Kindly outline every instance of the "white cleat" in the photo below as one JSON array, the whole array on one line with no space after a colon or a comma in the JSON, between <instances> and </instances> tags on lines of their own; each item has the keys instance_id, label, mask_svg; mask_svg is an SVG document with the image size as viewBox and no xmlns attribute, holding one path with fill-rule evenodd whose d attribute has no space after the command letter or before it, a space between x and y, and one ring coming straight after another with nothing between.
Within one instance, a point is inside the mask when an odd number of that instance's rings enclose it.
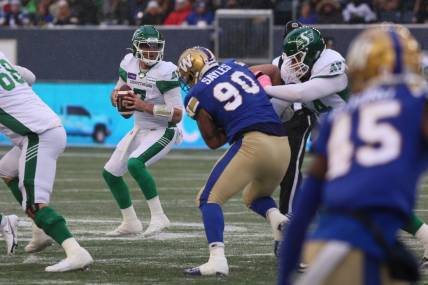
<instances>
[{"instance_id":1,"label":"white cleat","mask_svg":"<svg viewBox=\"0 0 428 285\"><path fill-rule=\"evenodd\" d=\"M43 230L39 228L33 223L32 226L32 238L30 242L24 248L25 252L30 253L34 253L39 252L52 245L53 241Z\"/></svg>"},{"instance_id":2,"label":"white cleat","mask_svg":"<svg viewBox=\"0 0 428 285\"><path fill-rule=\"evenodd\" d=\"M290 221L290 219L288 215L286 215L284 219L278 224L272 225L273 234L274 238L274 255L277 257L279 257L279 253L281 245L283 240L284 230L286 228Z\"/></svg>"},{"instance_id":3,"label":"white cleat","mask_svg":"<svg viewBox=\"0 0 428 285\"><path fill-rule=\"evenodd\" d=\"M143 229L141 221L137 220L129 222L130 221L124 222L122 222L121 225L114 230L110 232L107 232L106 235L112 237L118 237L123 236L140 234L141 233Z\"/></svg>"},{"instance_id":4,"label":"white cleat","mask_svg":"<svg viewBox=\"0 0 428 285\"><path fill-rule=\"evenodd\" d=\"M199 276L227 276L229 273L229 269L227 261L227 259L223 256L224 257L220 257L210 258L208 262L197 267L189 268L184 270L184 274L186 275Z\"/></svg>"},{"instance_id":5,"label":"white cleat","mask_svg":"<svg viewBox=\"0 0 428 285\"><path fill-rule=\"evenodd\" d=\"M18 218L16 215L10 215L8 216L3 216L3 217L6 221L6 223L2 229L1 230L4 239L6 243L6 253L9 255L13 255L18 244L17 238L17 234Z\"/></svg>"},{"instance_id":6,"label":"white cleat","mask_svg":"<svg viewBox=\"0 0 428 285\"><path fill-rule=\"evenodd\" d=\"M168 218L165 214L161 214L163 215L152 216L151 219L150 223L147 229L143 234L143 236L147 237L148 236L154 235L161 232L170 226L170 222Z\"/></svg>"},{"instance_id":7,"label":"white cleat","mask_svg":"<svg viewBox=\"0 0 428 285\"><path fill-rule=\"evenodd\" d=\"M93 263L93 259L87 250L81 247L76 250L76 252L67 257L58 263L54 265L46 267L45 270L47 272L64 272L78 270L86 270L90 267L88 266Z\"/></svg>"}]
</instances>

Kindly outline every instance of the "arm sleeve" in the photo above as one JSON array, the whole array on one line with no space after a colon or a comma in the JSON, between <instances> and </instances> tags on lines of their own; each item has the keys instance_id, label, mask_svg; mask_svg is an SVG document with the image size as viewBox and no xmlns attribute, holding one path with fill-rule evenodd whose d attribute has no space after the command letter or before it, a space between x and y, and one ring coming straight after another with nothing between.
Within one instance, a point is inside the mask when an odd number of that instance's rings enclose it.
<instances>
[{"instance_id":1,"label":"arm sleeve","mask_svg":"<svg viewBox=\"0 0 428 285\"><path fill-rule=\"evenodd\" d=\"M184 104L186 112L187 112L188 116L192 118L192 119L196 119L195 118L200 109L200 103L198 99L194 96L193 95L192 89L190 92L185 98Z\"/></svg>"},{"instance_id":2,"label":"arm sleeve","mask_svg":"<svg viewBox=\"0 0 428 285\"><path fill-rule=\"evenodd\" d=\"M346 74L341 74L333 77L321 78L321 77L312 79L302 83L284 85L276 86L267 86L264 90L271 96L283 100L290 102L298 102L305 103L328 96L339 92L343 90L347 87L348 81Z\"/></svg>"},{"instance_id":3,"label":"arm sleeve","mask_svg":"<svg viewBox=\"0 0 428 285\"><path fill-rule=\"evenodd\" d=\"M183 109L183 106L180 92L180 88L174 88L164 93L164 96L165 104L170 107L181 109Z\"/></svg>"},{"instance_id":4,"label":"arm sleeve","mask_svg":"<svg viewBox=\"0 0 428 285\"><path fill-rule=\"evenodd\" d=\"M36 79L36 77L34 73L28 69L24 67L16 65L14 67L22 77L29 85L33 85L35 83Z\"/></svg>"},{"instance_id":5,"label":"arm sleeve","mask_svg":"<svg viewBox=\"0 0 428 285\"><path fill-rule=\"evenodd\" d=\"M284 241L281 246L280 253L278 279L278 285L287 285L291 284L290 277L297 267L300 257L302 248L305 238L306 232L321 202L321 192L323 184L323 181L313 176L307 176L301 190L296 197L296 206L292 208L297 209L293 213L289 226L284 228L285 234Z\"/></svg>"}]
</instances>

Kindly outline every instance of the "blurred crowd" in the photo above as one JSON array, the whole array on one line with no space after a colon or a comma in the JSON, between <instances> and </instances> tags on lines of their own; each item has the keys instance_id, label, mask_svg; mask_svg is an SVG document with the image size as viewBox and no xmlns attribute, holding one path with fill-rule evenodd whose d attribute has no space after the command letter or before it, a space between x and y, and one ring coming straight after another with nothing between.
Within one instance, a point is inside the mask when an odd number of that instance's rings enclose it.
<instances>
[{"instance_id":1,"label":"blurred crowd","mask_svg":"<svg viewBox=\"0 0 428 285\"><path fill-rule=\"evenodd\" d=\"M211 25L214 19L215 10L222 8L233 9L273 9L276 24L282 24L294 17L305 24L368 23L386 21L401 23L428 23L428 0L308 0L304 1L288 0L0 0L0 25L12 27L21 26L49 26L72 25L140 25L144 24L163 25L193 25L201 27Z\"/></svg>"}]
</instances>

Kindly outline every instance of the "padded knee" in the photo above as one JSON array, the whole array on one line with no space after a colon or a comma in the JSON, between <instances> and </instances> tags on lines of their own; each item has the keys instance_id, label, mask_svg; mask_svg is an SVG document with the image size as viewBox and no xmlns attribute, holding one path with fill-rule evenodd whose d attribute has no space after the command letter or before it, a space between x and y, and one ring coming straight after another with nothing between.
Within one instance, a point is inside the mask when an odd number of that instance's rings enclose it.
<instances>
[{"instance_id":1,"label":"padded knee","mask_svg":"<svg viewBox=\"0 0 428 285\"><path fill-rule=\"evenodd\" d=\"M108 170L103 169L102 175L104 179L108 185L114 184L118 182L118 179L119 181L121 177L114 176L114 175L107 171Z\"/></svg>"},{"instance_id":2,"label":"padded knee","mask_svg":"<svg viewBox=\"0 0 428 285\"><path fill-rule=\"evenodd\" d=\"M141 170L145 169L145 163L136 158L132 158L128 160L128 169L131 175L134 177L138 176L138 175Z\"/></svg>"},{"instance_id":3,"label":"padded knee","mask_svg":"<svg viewBox=\"0 0 428 285\"><path fill-rule=\"evenodd\" d=\"M38 227L42 229L46 232L48 232L50 228L54 226L59 223L64 223L65 225L65 219L54 210L52 208L48 207L38 209L35 213L35 216L34 221Z\"/></svg>"}]
</instances>

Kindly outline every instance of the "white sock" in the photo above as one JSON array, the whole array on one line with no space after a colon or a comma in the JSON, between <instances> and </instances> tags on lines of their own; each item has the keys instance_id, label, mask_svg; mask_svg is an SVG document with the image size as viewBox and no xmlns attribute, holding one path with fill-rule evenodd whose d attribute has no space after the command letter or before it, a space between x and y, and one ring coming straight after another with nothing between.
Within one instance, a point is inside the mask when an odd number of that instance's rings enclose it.
<instances>
[{"instance_id":1,"label":"white sock","mask_svg":"<svg viewBox=\"0 0 428 285\"><path fill-rule=\"evenodd\" d=\"M273 236L275 241L279 241L282 240L282 233L278 228L279 225L284 222L288 220L287 216L284 215L280 213L279 209L275 208L272 208L267 211L266 215L267 221L271 224Z\"/></svg>"},{"instance_id":2,"label":"white sock","mask_svg":"<svg viewBox=\"0 0 428 285\"><path fill-rule=\"evenodd\" d=\"M223 257L225 256L224 251L224 243L222 242L214 242L209 244L210 258L217 257Z\"/></svg>"},{"instance_id":3,"label":"white sock","mask_svg":"<svg viewBox=\"0 0 428 285\"><path fill-rule=\"evenodd\" d=\"M428 253L428 225L424 223L418 230L415 234L415 236L423 245L425 253L424 256L427 257Z\"/></svg>"},{"instance_id":4,"label":"white sock","mask_svg":"<svg viewBox=\"0 0 428 285\"><path fill-rule=\"evenodd\" d=\"M130 206L130 207L123 209L121 209L121 212L123 219L124 222L130 221L134 221L139 219L138 218L134 209L133 205Z\"/></svg>"},{"instance_id":5,"label":"white sock","mask_svg":"<svg viewBox=\"0 0 428 285\"><path fill-rule=\"evenodd\" d=\"M66 255L69 256L77 249L81 248L80 247L79 243L75 240L76 239L72 237L63 241L63 242L61 245L65 251Z\"/></svg>"},{"instance_id":6,"label":"white sock","mask_svg":"<svg viewBox=\"0 0 428 285\"><path fill-rule=\"evenodd\" d=\"M159 199L159 196L157 196L149 200L147 200L147 201L150 211L152 217L157 215L161 215L165 213L164 212Z\"/></svg>"}]
</instances>

